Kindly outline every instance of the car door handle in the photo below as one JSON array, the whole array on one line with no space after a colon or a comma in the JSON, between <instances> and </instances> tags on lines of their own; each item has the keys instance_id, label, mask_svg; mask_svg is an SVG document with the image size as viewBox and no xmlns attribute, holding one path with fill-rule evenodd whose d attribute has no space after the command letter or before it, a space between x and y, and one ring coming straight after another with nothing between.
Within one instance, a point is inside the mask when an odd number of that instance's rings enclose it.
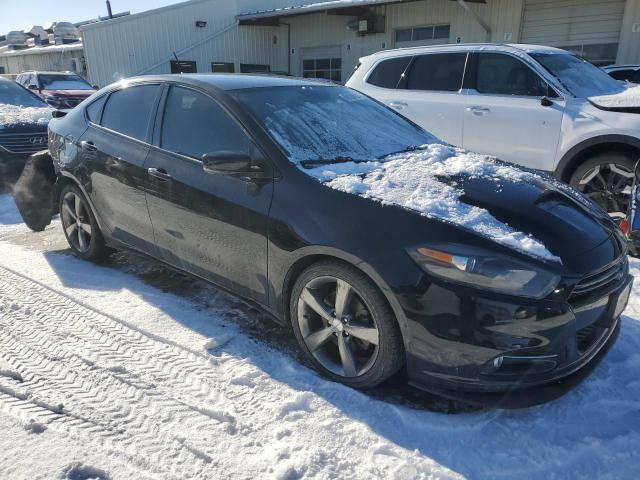
<instances>
[{"instance_id":1,"label":"car door handle","mask_svg":"<svg viewBox=\"0 0 640 480\"><path fill-rule=\"evenodd\" d=\"M173 178L172 177L166 170L162 169L152 168L148 168L147 172L151 176L159 179L165 181L171 180Z\"/></svg>"},{"instance_id":2,"label":"car door handle","mask_svg":"<svg viewBox=\"0 0 640 480\"><path fill-rule=\"evenodd\" d=\"M491 110L489 108L476 106L471 106L473 107L468 107L466 110L476 115L484 115L489 114Z\"/></svg>"},{"instance_id":3,"label":"car door handle","mask_svg":"<svg viewBox=\"0 0 640 480\"><path fill-rule=\"evenodd\" d=\"M81 148L84 150L88 151L93 152L97 151L97 148L93 142L89 141L81 141L80 144Z\"/></svg>"},{"instance_id":4,"label":"car door handle","mask_svg":"<svg viewBox=\"0 0 640 480\"><path fill-rule=\"evenodd\" d=\"M391 101L389 104L391 107L396 109L400 110L406 107L408 107L408 103L400 101Z\"/></svg>"}]
</instances>

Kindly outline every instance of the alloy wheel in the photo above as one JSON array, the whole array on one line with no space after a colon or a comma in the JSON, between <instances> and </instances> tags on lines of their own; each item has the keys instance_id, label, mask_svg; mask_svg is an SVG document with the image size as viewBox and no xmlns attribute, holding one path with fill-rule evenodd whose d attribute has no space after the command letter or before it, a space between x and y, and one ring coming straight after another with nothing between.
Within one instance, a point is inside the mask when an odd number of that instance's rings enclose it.
<instances>
[{"instance_id":1,"label":"alloy wheel","mask_svg":"<svg viewBox=\"0 0 640 480\"><path fill-rule=\"evenodd\" d=\"M62 204L62 222L68 239L73 248L80 253L86 253L90 248L93 233L89 215L85 201L80 196L70 190L65 195Z\"/></svg>"},{"instance_id":2,"label":"alloy wheel","mask_svg":"<svg viewBox=\"0 0 640 480\"><path fill-rule=\"evenodd\" d=\"M633 183L634 175L633 171L624 166L612 163L597 165L587 171L578 183L578 187L582 192L593 200L602 208L609 213L613 215L619 214L626 215L628 211L630 203L631 188Z\"/></svg>"},{"instance_id":3,"label":"alloy wheel","mask_svg":"<svg viewBox=\"0 0 640 480\"><path fill-rule=\"evenodd\" d=\"M345 377L358 377L370 370L377 358L379 349L379 330L369 308L353 286L341 279L329 275L313 279L303 289L298 300L298 323L304 343L313 356L324 368L337 375Z\"/></svg>"}]
</instances>

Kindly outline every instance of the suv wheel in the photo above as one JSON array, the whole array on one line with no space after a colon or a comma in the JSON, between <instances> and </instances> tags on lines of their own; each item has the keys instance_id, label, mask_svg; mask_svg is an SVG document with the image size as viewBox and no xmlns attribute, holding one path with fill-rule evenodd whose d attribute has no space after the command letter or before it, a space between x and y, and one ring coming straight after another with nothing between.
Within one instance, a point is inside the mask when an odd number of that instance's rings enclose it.
<instances>
[{"instance_id":1,"label":"suv wheel","mask_svg":"<svg viewBox=\"0 0 640 480\"><path fill-rule=\"evenodd\" d=\"M371 388L385 381L398 371L404 363L404 348L400 331L392 311L375 285L366 275L352 267L336 262L322 262L308 268L299 277L294 285L291 297L290 310L293 329L301 348L317 369L330 379L357 388Z\"/></svg>"},{"instance_id":2,"label":"suv wheel","mask_svg":"<svg viewBox=\"0 0 640 480\"><path fill-rule=\"evenodd\" d=\"M630 205L631 187L633 183L636 158L628 154L617 152L610 152L596 155L580 165L571 176L570 184L582 192L593 200L612 216L617 217L626 216Z\"/></svg>"}]
</instances>

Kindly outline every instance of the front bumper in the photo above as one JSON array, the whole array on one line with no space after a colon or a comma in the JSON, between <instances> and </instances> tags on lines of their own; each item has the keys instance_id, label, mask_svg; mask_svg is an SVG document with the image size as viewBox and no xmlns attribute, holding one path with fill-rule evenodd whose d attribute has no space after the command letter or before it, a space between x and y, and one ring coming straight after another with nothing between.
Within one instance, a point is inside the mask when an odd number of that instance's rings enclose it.
<instances>
[{"instance_id":1,"label":"front bumper","mask_svg":"<svg viewBox=\"0 0 640 480\"><path fill-rule=\"evenodd\" d=\"M625 270L619 281L594 296L574 301L568 299L563 302L537 301L517 301L480 296L477 292L455 290L433 285L419 298L404 298L404 309L409 321L411 338L407 345L407 365L410 384L421 389L444 396L476 403L504 404L507 399L518 406L545 401L560 395L582 380L615 341L619 327L619 317L627 304L634 279Z\"/></svg>"}]
</instances>

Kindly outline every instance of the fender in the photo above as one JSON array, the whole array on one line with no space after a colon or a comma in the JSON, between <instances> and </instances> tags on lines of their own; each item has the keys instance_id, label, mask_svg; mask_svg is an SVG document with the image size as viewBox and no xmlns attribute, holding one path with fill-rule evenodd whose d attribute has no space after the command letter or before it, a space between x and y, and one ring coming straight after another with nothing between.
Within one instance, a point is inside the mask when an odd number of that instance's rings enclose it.
<instances>
[{"instance_id":1,"label":"fender","mask_svg":"<svg viewBox=\"0 0 640 480\"><path fill-rule=\"evenodd\" d=\"M567 180L567 176L573 169L576 165L576 161L583 153L592 148L600 145L613 144L621 145L633 148L640 151L640 139L635 137L624 135L611 134L598 136L588 139L574 146L564 154L554 172L554 176L563 181Z\"/></svg>"},{"instance_id":2,"label":"fender","mask_svg":"<svg viewBox=\"0 0 640 480\"><path fill-rule=\"evenodd\" d=\"M65 170L60 170L58 175L71 182L80 189L92 211L93 215L96 220L101 231L104 232L103 224L91 200L91 198L88 194L82 183L79 179L69 172ZM61 193L58 191L58 195ZM58 190L61 188L59 186ZM60 184L60 181L57 182Z\"/></svg>"}]
</instances>

